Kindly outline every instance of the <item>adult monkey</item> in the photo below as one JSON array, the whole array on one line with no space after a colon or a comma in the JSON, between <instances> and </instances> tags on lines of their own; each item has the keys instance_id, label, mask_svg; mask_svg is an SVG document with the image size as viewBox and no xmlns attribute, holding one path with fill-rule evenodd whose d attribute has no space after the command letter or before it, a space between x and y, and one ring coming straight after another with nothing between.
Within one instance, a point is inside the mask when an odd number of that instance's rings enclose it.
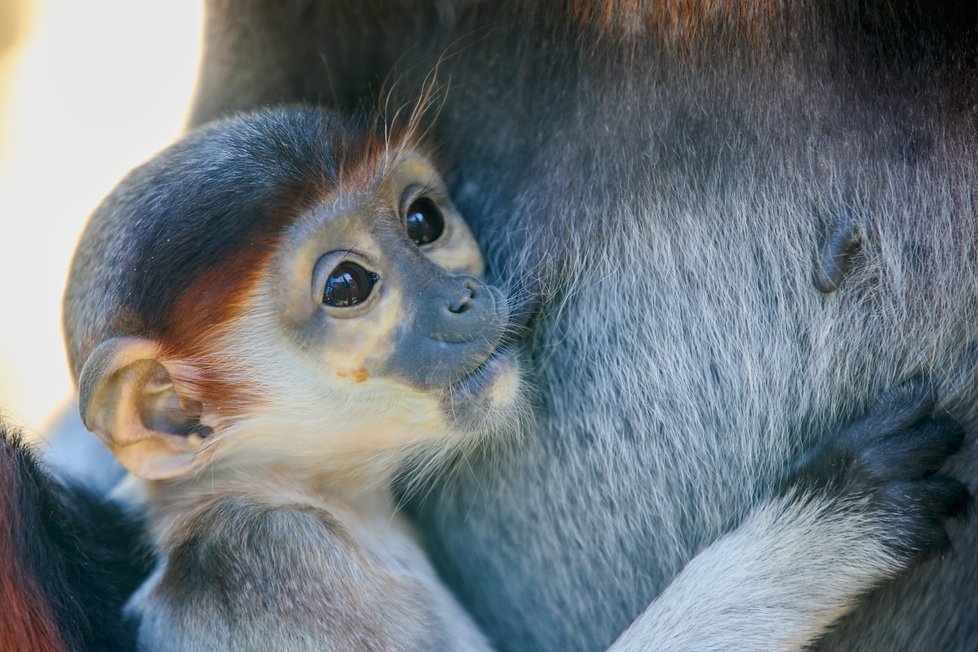
<instances>
[{"instance_id":1,"label":"adult monkey","mask_svg":"<svg viewBox=\"0 0 978 652\"><path fill-rule=\"evenodd\" d=\"M486 459L434 490L417 514L443 572L497 644L508 649L599 649L615 639L698 550L732 527L776 481L796 455L858 412L878 391L910 375L942 371L944 394L967 405L976 397L955 379L971 372L967 346L976 336L975 248L974 10L912 0L829 2L793 8L766 1L452 2L231 3L210 3L206 49L193 123L257 104L306 99L347 108L374 100L383 80L396 80L394 105L407 100L434 66L451 84L433 128L454 173L452 192L486 250L495 274L530 283L545 300L531 340L541 368L543 418L510 457ZM973 522L953 533L954 555L887 589L822 643L826 649L972 649L977 642L978 526ZM812 284L818 251L827 233L849 219L862 244L837 292L820 294ZM977 480L974 451L959 457L958 476Z\"/></svg>"}]
</instances>

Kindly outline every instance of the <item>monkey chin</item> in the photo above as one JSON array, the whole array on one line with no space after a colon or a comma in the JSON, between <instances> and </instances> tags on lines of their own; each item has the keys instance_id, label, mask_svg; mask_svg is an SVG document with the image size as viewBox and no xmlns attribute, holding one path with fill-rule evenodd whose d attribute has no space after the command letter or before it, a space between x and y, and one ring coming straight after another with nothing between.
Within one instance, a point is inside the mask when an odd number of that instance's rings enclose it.
<instances>
[{"instance_id":1,"label":"monkey chin","mask_svg":"<svg viewBox=\"0 0 978 652\"><path fill-rule=\"evenodd\" d=\"M524 410L524 383L520 360L515 348L509 345L505 345L492 352L480 366L474 371L444 390L442 401L445 413L458 429L473 432L486 433L512 427Z\"/></svg>"}]
</instances>

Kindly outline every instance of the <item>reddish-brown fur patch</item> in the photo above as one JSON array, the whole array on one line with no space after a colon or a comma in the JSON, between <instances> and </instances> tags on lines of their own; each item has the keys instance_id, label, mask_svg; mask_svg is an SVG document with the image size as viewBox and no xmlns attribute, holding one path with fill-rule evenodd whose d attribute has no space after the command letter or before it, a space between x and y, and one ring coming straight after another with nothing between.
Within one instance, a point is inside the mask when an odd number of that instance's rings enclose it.
<instances>
[{"instance_id":1,"label":"reddish-brown fur patch","mask_svg":"<svg viewBox=\"0 0 978 652\"><path fill-rule=\"evenodd\" d=\"M31 576L17 534L31 536L32 532L26 532L17 501L20 494L19 484L27 479L22 476L15 459L9 454L2 454L0 458L0 650L7 651L57 652L67 649L49 605Z\"/></svg>"},{"instance_id":2,"label":"reddish-brown fur patch","mask_svg":"<svg viewBox=\"0 0 978 652\"><path fill-rule=\"evenodd\" d=\"M764 34L780 16L784 8L779 0L569 0L570 10L580 25L596 28L600 35L624 37L658 34L670 41L688 42L711 33L714 26L722 25L752 39Z\"/></svg>"},{"instance_id":3,"label":"reddish-brown fur patch","mask_svg":"<svg viewBox=\"0 0 978 652\"><path fill-rule=\"evenodd\" d=\"M383 173L388 153L393 155L399 147L396 135L391 134L390 153L386 144L379 137L371 137L365 138L352 136L347 140L345 149L349 152L356 152L355 156L345 156L340 166L337 187L338 192L347 192L365 188L379 180L379 176Z\"/></svg>"},{"instance_id":4,"label":"reddish-brown fur patch","mask_svg":"<svg viewBox=\"0 0 978 652\"><path fill-rule=\"evenodd\" d=\"M230 324L240 317L278 244L278 237L268 234L252 240L247 248L228 256L226 260L199 279L183 294L169 313L166 329L160 336L165 348L159 356L163 359L187 361L199 369L195 377L180 380L193 387L198 400L231 408L249 406L255 399L248 387L234 380L233 363L212 349L214 338Z\"/></svg>"}]
</instances>

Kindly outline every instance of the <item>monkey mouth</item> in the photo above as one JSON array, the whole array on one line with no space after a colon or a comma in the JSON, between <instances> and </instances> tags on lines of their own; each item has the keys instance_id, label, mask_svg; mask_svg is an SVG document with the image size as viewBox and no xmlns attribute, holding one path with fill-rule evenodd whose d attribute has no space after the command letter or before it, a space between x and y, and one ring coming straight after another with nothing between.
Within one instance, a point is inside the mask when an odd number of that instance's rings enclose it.
<instances>
[{"instance_id":1,"label":"monkey mouth","mask_svg":"<svg viewBox=\"0 0 978 652\"><path fill-rule=\"evenodd\" d=\"M503 406L513 398L520 380L520 364L516 353L517 343L525 329L524 314L514 309L513 303L498 288L490 287L496 298L496 326L481 352L481 360L477 357L472 366L444 388L443 397L447 408L455 413L477 403L484 408Z\"/></svg>"},{"instance_id":2,"label":"monkey mouth","mask_svg":"<svg viewBox=\"0 0 978 652\"><path fill-rule=\"evenodd\" d=\"M470 372L450 385L447 392L448 397L453 403L475 399L489 394L500 379L505 375L514 371L517 364L512 349L511 343L501 340L498 346L477 366Z\"/></svg>"}]
</instances>

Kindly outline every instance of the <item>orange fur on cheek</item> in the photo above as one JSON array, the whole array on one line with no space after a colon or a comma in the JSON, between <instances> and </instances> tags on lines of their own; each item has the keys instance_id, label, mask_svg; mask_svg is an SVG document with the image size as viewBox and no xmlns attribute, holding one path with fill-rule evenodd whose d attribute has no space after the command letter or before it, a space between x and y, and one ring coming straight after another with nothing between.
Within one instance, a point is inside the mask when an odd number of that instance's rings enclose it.
<instances>
[{"instance_id":1,"label":"orange fur on cheek","mask_svg":"<svg viewBox=\"0 0 978 652\"><path fill-rule=\"evenodd\" d=\"M169 315L165 330L161 335L163 346L160 357L165 360L185 361L188 369L179 380L183 386L193 388L196 399L208 404L221 406L228 409L241 408L254 402L255 398L251 385L241 380L242 374L236 372L233 361L220 351L221 336L235 322L240 319L248 303L262 280L262 275L277 245L277 240L267 236L263 242L256 242L245 251L240 252L193 284L181 297Z\"/></svg>"}]
</instances>

